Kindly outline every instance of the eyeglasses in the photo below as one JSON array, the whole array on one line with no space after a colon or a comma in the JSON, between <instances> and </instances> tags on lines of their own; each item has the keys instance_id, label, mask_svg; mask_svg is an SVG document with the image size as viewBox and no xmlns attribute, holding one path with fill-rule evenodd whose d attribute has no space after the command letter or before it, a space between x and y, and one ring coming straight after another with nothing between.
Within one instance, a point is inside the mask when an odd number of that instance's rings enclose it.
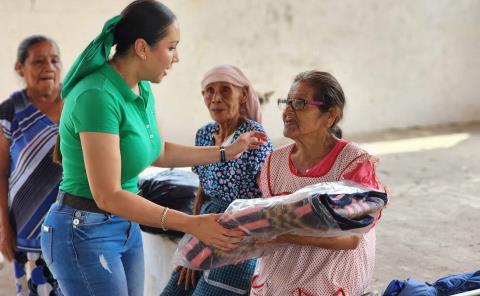
<instances>
[{"instance_id":1,"label":"eyeglasses","mask_svg":"<svg viewBox=\"0 0 480 296\"><path fill-rule=\"evenodd\" d=\"M277 101L278 107L282 110L286 109L289 104L295 111L299 111L304 109L306 105L311 105L320 106L324 105L324 103L319 101L303 99L278 99Z\"/></svg>"}]
</instances>

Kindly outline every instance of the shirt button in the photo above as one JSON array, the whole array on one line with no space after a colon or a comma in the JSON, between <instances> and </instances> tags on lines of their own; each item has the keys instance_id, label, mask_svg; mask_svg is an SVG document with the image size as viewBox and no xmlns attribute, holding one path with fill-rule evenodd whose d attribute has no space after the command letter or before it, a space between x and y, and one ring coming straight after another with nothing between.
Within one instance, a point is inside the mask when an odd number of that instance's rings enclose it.
<instances>
[{"instance_id":1,"label":"shirt button","mask_svg":"<svg viewBox=\"0 0 480 296\"><path fill-rule=\"evenodd\" d=\"M74 225L78 225L79 224L79 220L78 219L74 219L73 222Z\"/></svg>"},{"instance_id":2,"label":"shirt button","mask_svg":"<svg viewBox=\"0 0 480 296\"><path fill-rule=\"evenodd\" d=\"M154 137L152 134L148 137L151 139Z\"/></svg>"},{"instance_id":3,"label":"shirt button","mask_svg":"<svg viewBox=\"0 0 480 296\"><path fill-rule=\"evenodd\" d=\"M150 128L150 125L148 124L147 123L146 128Z\"/></svg>"}]
</instances>

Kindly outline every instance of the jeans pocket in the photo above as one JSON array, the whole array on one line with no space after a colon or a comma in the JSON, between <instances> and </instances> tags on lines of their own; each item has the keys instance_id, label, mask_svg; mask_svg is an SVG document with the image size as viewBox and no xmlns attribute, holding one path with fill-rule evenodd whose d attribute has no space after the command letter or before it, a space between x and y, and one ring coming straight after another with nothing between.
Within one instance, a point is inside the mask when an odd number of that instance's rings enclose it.
<instances>
[{"instance_id":1,"label":"jeans pocket","mask_svg":"<svg viewBox=\"0 0 480 296\"><path fill-rule=\"evenodd\" d=\"M77 228L86 228L91 227L98 226L109 223L112 219L112 216L109 214L105 214L92 212L82 211L77 210L74 214L74 218L73 223Z\"/></svg>"},{"instance_id":2,"label":"jeans pocket","mask_svg":"<svg viewBox=\"0 0 480 296\"><path fill-rule=\"evenodd\" d=\"M53 227L48 226L43 224L42 226L41 237L41 243L42 255L47 266L48 268L53 262L52 250L53 236Z\"/></svg>"}]
</instances>

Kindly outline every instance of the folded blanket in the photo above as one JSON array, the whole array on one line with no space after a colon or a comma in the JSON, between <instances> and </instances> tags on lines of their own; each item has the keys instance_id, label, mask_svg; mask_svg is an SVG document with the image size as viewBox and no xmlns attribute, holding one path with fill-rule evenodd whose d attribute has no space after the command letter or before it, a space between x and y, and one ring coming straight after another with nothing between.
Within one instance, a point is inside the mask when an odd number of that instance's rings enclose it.
<instances>
[{"instance_id":1,"label":"folded blanket","mask_svg":"<svg viewBox=\"0 0 480 296\"><path fill-rule=\"evenodd\" d=\"M185 235L178 247L175 261L180 265L196 269L210 269L243 261L248 259L262 256L267 250L263 247L255 245L255 238L272 239L279 235L288 233L309 236L337 236L366 233L373 224L378 213L388 202L386 193L371 190L349 182L348 181L323 183L306 187L289 195L274 198L262 199L235 200L227 209L219 221L225 228L242 230L248 237L238 244L237 250L223 251L208 246L191 235Z\"/></svg>"}]
</instances>

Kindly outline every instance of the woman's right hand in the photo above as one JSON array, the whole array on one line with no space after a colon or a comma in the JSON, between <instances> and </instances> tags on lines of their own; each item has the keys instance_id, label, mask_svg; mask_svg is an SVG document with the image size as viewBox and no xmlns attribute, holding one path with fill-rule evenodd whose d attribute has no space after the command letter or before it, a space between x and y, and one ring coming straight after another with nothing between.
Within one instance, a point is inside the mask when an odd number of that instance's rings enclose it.
<instances>
[{"instance_id":1,"label":"woman's right hand","mask_svg":"<svg viewBox=\"0 0 480 296\"><path fill-rule=\"evenodd\" d=\"M191 216L194 222L190 225L191 229L189 232L203 242L208 245L215 248L227 251L232 250L239 247L235 244L243 240L244 232L237 230L233 230L224 228L218 221L223 214L204 214L206 215Z\"/></svg>"},{"instance_id":2,"label":"woman's right hand","mask_svg":"<svg viewBox=\"0 0 480 296\"><path fill-rule=\"evenodd\" d=\"M16 243L16 239L14 233L14 232L10 225L5 225L5 223L3 223L0 227L0 251L3 255L6 260L10 262L14 260L15 256Z\"/></svg>"}]
</instances>

